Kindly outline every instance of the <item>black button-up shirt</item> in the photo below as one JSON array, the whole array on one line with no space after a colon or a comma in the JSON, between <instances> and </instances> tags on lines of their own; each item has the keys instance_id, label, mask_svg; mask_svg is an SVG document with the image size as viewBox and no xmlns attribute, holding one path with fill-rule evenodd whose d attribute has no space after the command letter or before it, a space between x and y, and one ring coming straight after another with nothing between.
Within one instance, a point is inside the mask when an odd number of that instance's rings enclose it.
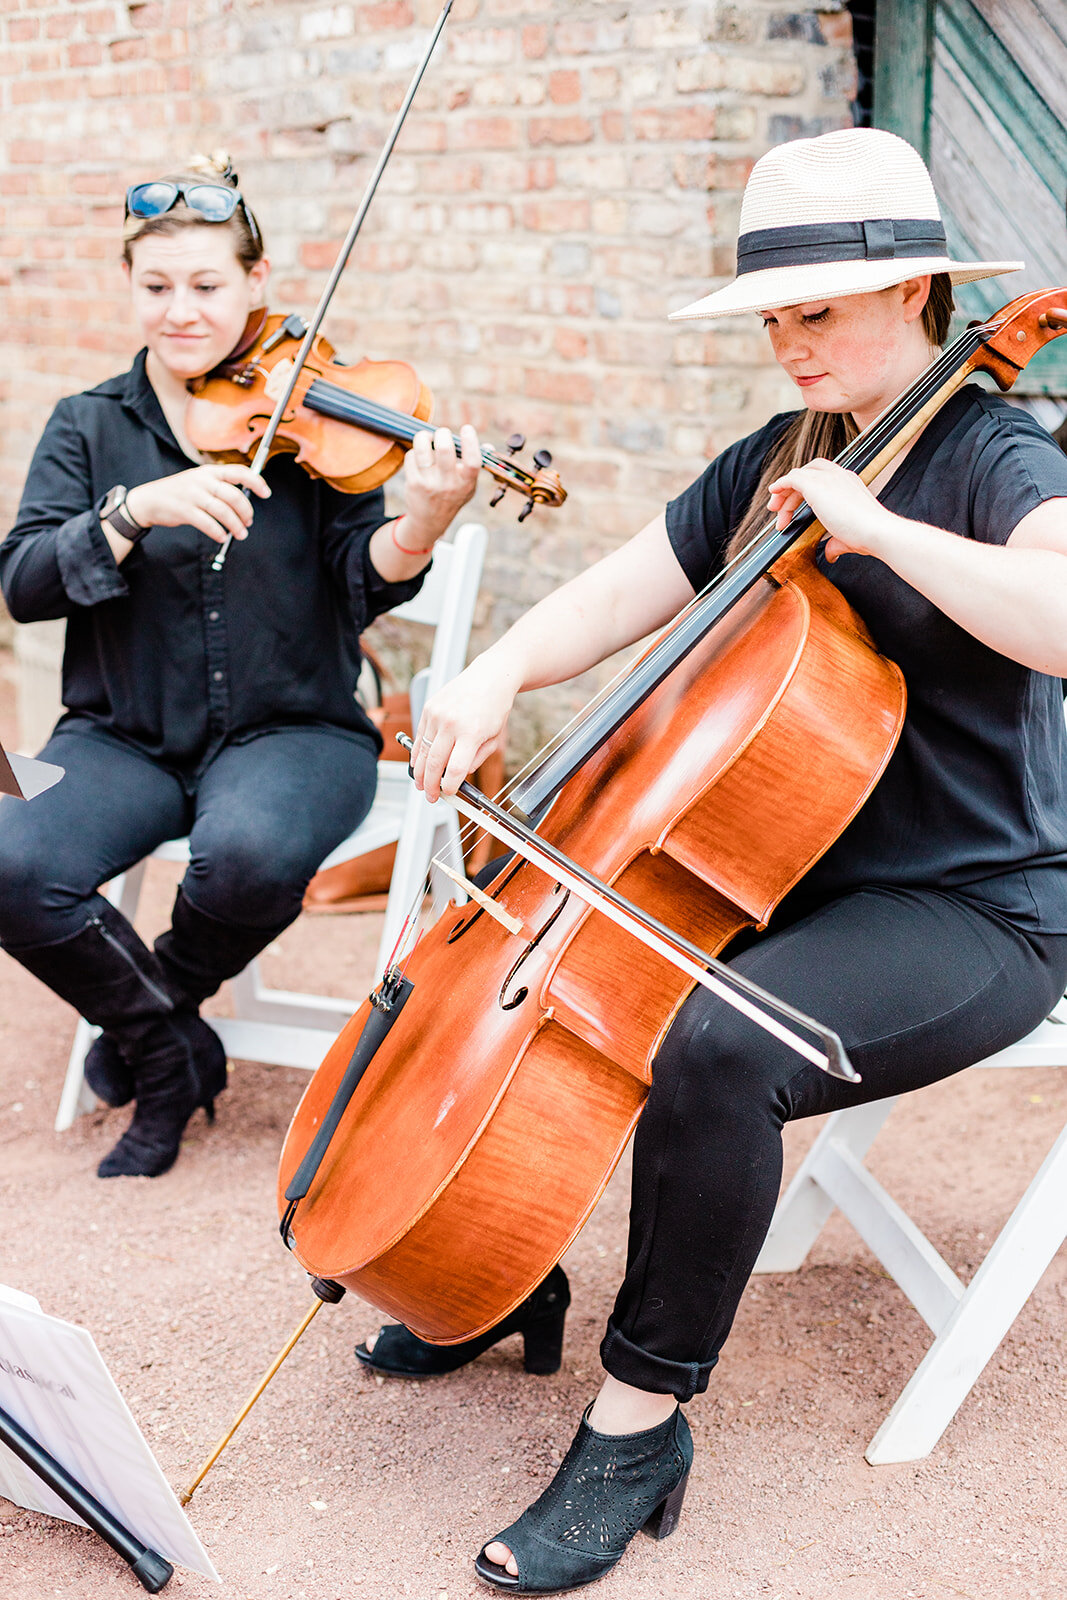
<instances>
[{"instance_id":1,"label":"black button-up shirt","mask_svg":"<svg viewBox=\"0 0 1067 1600\"><path fill-rule=\"evenodd\" d=\"M378 737L353 695L360 661L359 635L374 617L416 594L423 575L401 584L386 583L370 561L369 540L385 517L382 491L346 495L311 477L289 456L274 456L265 471L272 498L253 501L254 520L246 541L233 544L221 573L211 570L218 546L191 526L153 528L118 567L98 520L103 497L117 483L130 488L189 468L146 376L144 350L127 373L58 403L34 455L15 526L0 547L0 583L16 621L68 618L63 673L64 725L87 722L105 727L189 780L198 774L223 745L275 725L321 725L348 737Z\"/></svg>"}]
</instances>

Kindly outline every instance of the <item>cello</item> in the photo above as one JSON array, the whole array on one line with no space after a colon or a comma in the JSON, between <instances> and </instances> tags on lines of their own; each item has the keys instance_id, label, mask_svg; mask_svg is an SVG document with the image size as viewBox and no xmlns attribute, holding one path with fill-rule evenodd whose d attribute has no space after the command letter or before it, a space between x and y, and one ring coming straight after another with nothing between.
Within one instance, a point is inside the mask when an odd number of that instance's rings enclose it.
<instances>
[{"instance_id":1,"label":"cello","mask_svg":"<svg viewBox=\"0 0 1067 1600\"><path fill-rule=\"evenodd\" d=\"M426 1340L448 1344L473 1338L509 1314L563 1254L600 1196L640 1114L660 1043L693 985L741 930L765 925L776 905L858 812L892 753L905 713L900 671L878 654L863 623L813 561L820 527L804 506L783 531L772 525L546 753L499 807L462 788L463 805L516 852L476 903L444 916L353 1017L315 1075L294 1115L279 1166L282 1237L307 1271L362 1295ZM1067 292L1048 290L1020 297L987 323L967 330L837 460L871 483L971 373L986 372L1006 391L1035 352L1067 328ZM825 1036L822 1064L847 1076ZM651 952L632 938L643 923L657 941Z\"/></svg>"}]
</instances>

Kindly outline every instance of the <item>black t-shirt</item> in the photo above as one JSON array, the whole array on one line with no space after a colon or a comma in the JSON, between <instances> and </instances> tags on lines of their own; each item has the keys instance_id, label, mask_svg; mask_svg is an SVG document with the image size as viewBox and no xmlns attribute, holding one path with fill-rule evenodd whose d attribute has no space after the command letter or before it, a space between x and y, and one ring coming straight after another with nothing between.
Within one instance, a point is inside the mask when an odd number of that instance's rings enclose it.
<instances>
[{"instance_id":1,"label":"black t-shirt","mask_svg":"<svg viewBox=\"0 0 1067 1600\"><path fill-rule=\"evenodd\" d=\"M118 566L99 523L99 505L114 484L136 485L189 469L146 376L143 350L128 372L58 404L34 453L17 520L0 549L0 583L16 620L68 619L63 674L64 725L100 725L191 781L224 745L279 725L319 725L347 738L381 740L353 696L360 662L359 635L374 617L416 594L423 577L392 585L378 574L369 557L369 540L384 518L383 493L344 494L311 477L288 455L272 458L264 473L272 498L253 500L254 520L247 540L233 544L221 573L211 569L218 547L192 526L155 527Z\"/></svg>"},{"instance_id":2,"label":"black t-shirt","mask_svg":"<svg viewBox=\"0 0 1067 1600\"><path fill-rule=\"evenodd\" d=\"M1026 929L1067 935L1067 744L1061 679L1032 671L983 645L877 559L850 554L829 565L819 553L819 566L861 615L881 652L900 666L909 691L906 718L898 745L880 781L856 817L793 893L802 904L820 903L864 884L942 888L968 894ZM967 385L936 414L879 498L899 515L990 544L1004 544L1022 518L1044 500L1067 496L1067 459L1046 431L1025 412ZM667 507L668 537L689 581L699 591L722 567L725 547L751 501L765 456L792 418L781 414L718 457L695 483Z\"/></svg>"}]
</instances>

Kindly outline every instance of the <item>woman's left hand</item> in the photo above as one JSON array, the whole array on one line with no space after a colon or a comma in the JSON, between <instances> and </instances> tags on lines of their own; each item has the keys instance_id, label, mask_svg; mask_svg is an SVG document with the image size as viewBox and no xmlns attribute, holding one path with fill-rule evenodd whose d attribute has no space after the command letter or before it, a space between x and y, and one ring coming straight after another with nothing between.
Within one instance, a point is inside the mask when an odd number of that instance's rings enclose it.
<instances>
[{"instance_id":1,"label":"woman's left hand","mask_svg":"<svg viewBox=\"0 0 1067 1600\"><path fill-rule=\"evenodd\" d=\"M828 534L825 550L829 562L848 552L882 557L892 542L893 526L899 520L881 504L859 476L828 460L817 458L803 466L793 469L769 485L769 508L776 516L776 525L780 530L787 525L802 501L806 501Z\"/></svg>"},{"instance_id":2,"label":"woman's left hand","mask_svg":"<svg viewBox=\"0 0 1067 1600\"><path fill-rule=\"evenodd\" d=\"M475 494L481 462L481 449L476 430L469 423L460 430L461 454L457 456L452 433L446 428L417 432L405 462L404 544L409 547L429 547L447 530L456 514Z\"/></svg>"}]
</instances>

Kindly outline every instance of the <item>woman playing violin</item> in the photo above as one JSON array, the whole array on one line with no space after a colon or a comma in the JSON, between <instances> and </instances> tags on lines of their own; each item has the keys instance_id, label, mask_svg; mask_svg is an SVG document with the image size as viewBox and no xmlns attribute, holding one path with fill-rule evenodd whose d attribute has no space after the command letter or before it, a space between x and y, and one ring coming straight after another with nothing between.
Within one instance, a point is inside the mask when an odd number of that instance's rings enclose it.
<instances>
[{"instance_id":1,"label":"woman playing violin","mask_svg":"<svg viewBox=\"0 0 1067 1600\"><path fill-rule=\"evenodd\" d=\"M359 824L373 800L380 740L354 697L361 631L373 618L417 592L436 541L474 491L480 458L474 429L463 430L461 459L447 430L420 433L407 459L406 514L387 522L381 490L349 496L307 476L288 455L273 458L261 478L241 464L202 464L183 431L188 382L214 369L236 347L251 312L264 304L270 268L259 229L226 159L194 158L187 171L132 187L127 193L123 268L144 346L129 371L58 404L34 455L17 519L0 550L0 579L10 612L19 622L65 617L64 713L42 754L66 769L65 781L26 807L7 800L0 808L0 938L8 952L103 1030L85 1065L89 1085L110 1105L137 1102L130 1126L99 1167L100 1176L161 1174L174 1162L187 1119L226 1085L225 1052L197 1008L297 917L306 884L326 855ZM98 889L167 839L189 835L191 861L177 894L170 927L150 951ZM210 563L227 534L239 542L221 573Z\"/></svg>"},{"instance_id":2,"label":"woman playing violin","mask_svg":"<svg viewBox=\"0 0 1067 1600\"><path fill-rule=\"evenodd\" d=\"M756 313L802 404L731 447L630 542L543 601L427 705L418 730L413 774L429 797L452 792L500 735L516 693L574 676L671 620L772 514L781 528L804 499L828 532L817 563L865 620L879 650L902 668L909 698L902 736L880 781L846 830L781 903L766 929L741 936L725 954L736 969L838 1032L863 1083L832 1078L698 986L665 1034L636 1138L627 1269L600 1349L606 1377L553 1481L539 1499L480 1552L476 1571L490 1585L527 1594L569 1590L604 1574L642 1524L661 1536L674 1525L692 1458L692 1438L679 1406L706 1389L776 1206L784 1122L903 1092L948 1076L1020 1038L1047 1014L1067 983L1067 749L1060 677L1067 673L1067 460L1029 415L971 385L958 390L872 489L829 459L897 398L930 363L947 335L952 283L1013 271L1018 264L950 260L934 192L919 156L885 132L848 130L779 147L756 164L744 196L737 280L678 314L696 318ZM505 1333L561 1326L567 1282L558 1268L506 1324L467 1347L432 1348L394 1324L358 1351L378 1371L422 1374L454 1367Z\"/></svg>"}]
</instances>

